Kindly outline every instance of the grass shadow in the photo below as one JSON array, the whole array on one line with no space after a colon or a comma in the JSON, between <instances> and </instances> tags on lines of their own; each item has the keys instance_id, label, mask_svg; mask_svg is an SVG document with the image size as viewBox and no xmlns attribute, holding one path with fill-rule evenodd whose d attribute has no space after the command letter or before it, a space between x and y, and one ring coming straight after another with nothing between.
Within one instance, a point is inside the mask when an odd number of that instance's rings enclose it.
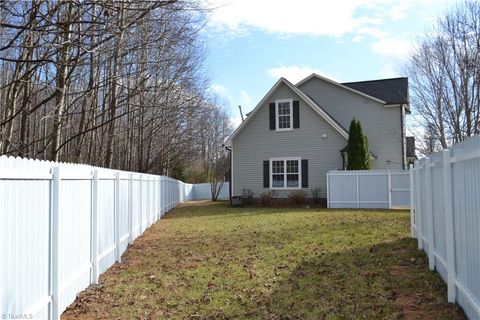
<instances>
[{"instance_id":1,"label":"grass shadow","mask_svg":"<svg viewBox=\"0 0 480 320\"><path fill-rule=\"evenodd\" d=\"M121 264L116 264L100 277L101 286L83 292L61 318L68 319L113 319L294 319L465 319L460 309L446 302L446 287L436 273L428 271L426 255L417 249L415 240L408 238L409 218L405 212L392 212L363 210L268 208L229 208L228 203L194 202L180 205L161 223L156 223L131 245L123 256Z\"/></svg>"},{"instance_id":2,"label":"grass shadow","mask_svg":"<svg viewBox=\"0 0 480 320\"><path fill-rule=\"evenodd\" d=\"M437 273L428 270L428 260L424 253L416 249L416 240L405 238L397 241L335 253L321 254L298 265L295 270L279 280L274 284L272 294L266 299L263 317L293 319L449 319L466 319L464 313L457 305L448 303L446 286Z\"/></svg>"}]
</instances>

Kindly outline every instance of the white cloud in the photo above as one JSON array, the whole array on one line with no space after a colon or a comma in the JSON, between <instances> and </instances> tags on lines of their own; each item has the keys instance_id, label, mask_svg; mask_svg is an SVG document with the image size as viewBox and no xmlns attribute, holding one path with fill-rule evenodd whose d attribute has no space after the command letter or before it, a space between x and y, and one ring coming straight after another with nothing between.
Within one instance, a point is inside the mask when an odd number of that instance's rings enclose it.
<instances>
[{"instance_id":1,"label":"white cloud","mask_svg":"<svg viewBox=\"0 0 480 320\"><path fill-rule=\"evenodd\" d=\"M378 74L380 78L391 78L395 77L400 76L398 69L394 63L390 61L383 65Z\"/></svg>"},{"instance_id":2,"label":"white cloud","mask_svg":"<svg viewBox=\"0 0 480 320\"><path fill-rule=\"evenodd\" d=\"M410 8L413 2L406 0L403 1L398 3L392 6L389 13L389 17L394 21L397 21L402 20L407 16L407 12Z\"/></svg>"},{"instance_id":3,"label":"white cloud","mask_svg":"<svg viewBox=\"0 0 480 320\"><path fill-rule=\"evenodd\" d=\"M389 32L387 31L381 30L377 28L369 27L362 27L364 28L359 28L357 31L357 33L363 35L367 35L371 36L375 38L383 38L389 35Z\"/></svg>"},{"instance_id":4,"label":"white cloud","mask_svg":"<svg viewBox=\"0 0 480 320\"><path fill-rule=\"evenodd\" d=\"M337 81L335 77L326 73L321 70L313 68L307 67L303 67L292 65L294 66L284 66L274 67L267 70L267 74L273 78L277 79L283 77L295 84L296 83L313 73L320 75L332 80Z\"/></svg>"},{"instance_id":5,"label":"white cloud","mask_svg":"<svg viewBox=\"0 0 480 320\"><path fill-rule=\"evenodd\" d=\"M287 1L263 0L206 0L207 7L213 8L209 24L212 28L224 28L228 30L237 30L242 32L249 27L257 28L271 33L290 34L330 35L337 36L351 32L362 26L382 24L383 19L375 16L358 15L357 10L376 3L380 3L384 0L339 0L328 2L322 1L298 0L293 4ZM396 3L404 0L389 0Z\"/></svg>"},{"instance_id":6,"label":"white cloud","mask_svg":"<svg viewBox=\"0 0 480 320\"><path fill-rule=\"evenodd\" d=\"M250 104L251 102L251 98L245 90L242 90L240 93L242 103L246 105Z\"/></svg>"},{"instance_id":7,"label":"white cloud","mask_svg":"<svg viewBox=\"0 0 480 320\"><path fill-rule=\"evenodd\" d=\"M217 31L221 31L225 36L240 35L248 34L248 29L253 27L267 32L281 34L301 34L339 36L350 33L356 33L358 29L372 26L385 27L389 22L405 19L414 8L420 12L429 12L433 9L452 2L454 0L424 0L420 1L408 0L346 0L324 1L298 0L293 3L289 1L265 0L203 0L204 5L211 10L208 26Z\"/></svg>"},{"instance_id":8,"label":"white cloud","mask_svg":"<svg viewBox=\"0 0 480 320\"><path fill-rule=\"evenodd\" d=\"M352 38L352 42L353 42L357 43L362 41L364 38L364 36L358 35L357 35Z\"/></svg>"},{"instance_id":9,"label":"white cloud","mask_svg":"<svg viewBox=\"0 0 480 320\"><path fill-rule=\"evenodd\" d=\"M390 58L401 60L406 59L410 53L412 49L412 43L404 39L400 38L391 37L387 37L378 40L372 44L372 52Z\"/></svg>"},{"instance_id":10,"label":"white cloud","mask_svg":"<svg viewBox=\"0 0 480 320\"><path fill-rule=\"evenodd\" d=\"M213 84L210 88L214 93L219 95L224 96L228 95L228 90L225 86L218 84Z\"/></svg>"},{"instance_id":11,"label":"white cloud","mask_svg":"<svg viewBox=\"0 0 480 320\"><path fill-rule=\"evenodd\" d=\"M225 86L218 84L212 84L210 88L211 93L212 92L219 98L228 104L231 104L233 100L233 98L229 91Z\"/></svg>"}]
</instances>

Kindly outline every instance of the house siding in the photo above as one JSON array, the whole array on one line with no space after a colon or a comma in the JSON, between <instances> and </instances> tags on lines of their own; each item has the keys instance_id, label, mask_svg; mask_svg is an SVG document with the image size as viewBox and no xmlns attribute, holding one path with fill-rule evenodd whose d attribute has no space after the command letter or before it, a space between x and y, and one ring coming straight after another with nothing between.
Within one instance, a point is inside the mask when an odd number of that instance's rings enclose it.
<instances>
[{"instance_id":1,"label":"house siding","mask_svg":"<svg viewBox=\"0 0 480 320\"><path fill-rule=\"evenodd\" d=\"M308 160L309 184L305 191L315 188L321 188L321 195L326 198L326 173L330 170L342 168L342 159L339 150L346 146L347 140L289 88L285 84L281 84L266 103L261 106L241 131L234 137L232 142L233 150L232 154L233 170L233 196L242 195L243 189L250 189L257 199L261 193L271 190L263 187L263 161L268 160L272 157L300 157ZM269 103L279 99L288 99L299 100L300 120L300 128L289 131L280 132L269 129ZM278 198L286 198L292 190L276 190ZM321 138L325 133L328 138Z\"/></svg>"},{"instance_id":2,"label":"house siding","mask_svg":"<svg viewBox=\"0 0 480 320\"><path fill-rule=\"evenodd\" d=\"M372 163L372 169L398 169L403 167L403 161L404 157L402 149L403 142L402 131L402 114L401 107L386 107L381 103L347 90L329 82L314 77L299 86L298 88L310 96L348 131L352 117L360 120L365 135L368 137L370 149L377 157Z\"/></svg>"}]
</instances>

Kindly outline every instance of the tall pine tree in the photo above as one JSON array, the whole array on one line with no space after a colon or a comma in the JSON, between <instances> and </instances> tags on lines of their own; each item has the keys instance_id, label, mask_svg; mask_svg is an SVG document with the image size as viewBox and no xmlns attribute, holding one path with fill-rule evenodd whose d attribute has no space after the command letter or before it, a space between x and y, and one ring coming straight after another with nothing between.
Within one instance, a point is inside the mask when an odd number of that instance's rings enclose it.
<instances>
[{"instance_id":1,"label":"tall pine tree","mask_svg":"<svg viewBox=\"0 0 480 320\"><path fill-rule=\"evenodd\" d=\"M371 168L371 159L369 150L369 146L368 137L366 136L364 136L364 142L365 158L365 168L366 170L370 170Z\"/></svg>"},{"instance_id":2,"label":"tall pine tree","mask_svg":"<svg viewBox=\"0 0 480 320\"><path fill-rule=\"evenodd\" d=\"M347 151L348 156L347 163L347 170L359 170L361 159L361 149L360 147L361 143L357 128L357 122L355 118L353 118L350 125L349 131L349 135Z\"/></svg>"},{"instance_id":3,"label":"tall pine tree","mask_svg":"<svg viewBox=\"0 0 480 320\"><path fill-rule=\"evenodd\" d=\"M359 138L361 145L360 151L361 156L360 161L360 170L368 170L371 168L370 155L369 148L368 139L363 133L363 129L361 125L360 121L357 120L356 129L358 133L357 133L360 138Z\"/></svg>"},{"instance_id":4,"label":"tall pine tree","mask_svg":"<svg viewBox=\"0 0 480 320\"><path fill-rule=\"evenodd\" d=\"M363 135L363 130L360 122L354 118L353 118L350 125L349 132L349 137L347 151L348 156L347 161L347 170L367 170L371 168L370 156L369 151L369 146L367 137Z\"/></svg>"}]
</instances>

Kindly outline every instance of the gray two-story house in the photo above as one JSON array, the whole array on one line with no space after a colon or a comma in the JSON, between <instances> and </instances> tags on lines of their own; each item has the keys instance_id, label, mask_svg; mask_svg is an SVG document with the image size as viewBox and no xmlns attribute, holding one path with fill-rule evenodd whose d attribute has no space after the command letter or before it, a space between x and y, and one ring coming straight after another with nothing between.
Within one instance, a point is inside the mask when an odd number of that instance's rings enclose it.
<instances>
[{"instance_id":1,"label":"gray two-story house","mask_svg":"<svg viewBox=\"0 0 480 320\"><path fill-rule=\"evenodd\" d=\"M292 190L320 188L322 196L326 196L326 175L329 170L345 169L345 152L348 139L348 128L353 117L360 120L365 134L368 138L372 160L372 169L394 169L405 168L406 160L405 115L409 113L408 94L408 78L401 78L345 83L339 83L314 74L294 85L284 78L279 79L243 122L227 140L226 145L231 148L231 169L232 196L241 196L245 188L251 190L256 198L265 191L275 190L279 198L286 198Z\"/></svg>"}]
</instances>

